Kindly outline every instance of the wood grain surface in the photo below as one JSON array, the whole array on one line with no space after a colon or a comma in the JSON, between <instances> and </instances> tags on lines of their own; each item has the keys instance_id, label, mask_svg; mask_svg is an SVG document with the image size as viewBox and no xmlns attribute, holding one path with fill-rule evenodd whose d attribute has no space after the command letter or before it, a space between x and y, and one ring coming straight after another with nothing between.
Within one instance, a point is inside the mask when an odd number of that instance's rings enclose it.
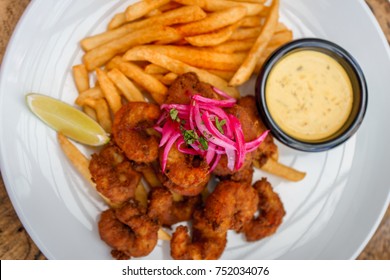
<instances>
[{"instance_id":1,"label":"wood grain surface","mask_svg":"<svg viewBox=\"0 0 390 280\"><path fill-rule=\"evenodd\" d=\"M25 259L45 259L45 257L40 251L29 236L20 222L8 197L0 172L0 259L14 259L18 260ZM29 0L0 0L0 65L4 54L5 50L11 35L20 17L29 3ZM390 260L390 207L389 207L377 231L364 250L357 258L361 260L367 259L374 260ZM390 44L390 2L387 0L366 0L373 11L385 34Z\"/></svg>"}]
</instances>

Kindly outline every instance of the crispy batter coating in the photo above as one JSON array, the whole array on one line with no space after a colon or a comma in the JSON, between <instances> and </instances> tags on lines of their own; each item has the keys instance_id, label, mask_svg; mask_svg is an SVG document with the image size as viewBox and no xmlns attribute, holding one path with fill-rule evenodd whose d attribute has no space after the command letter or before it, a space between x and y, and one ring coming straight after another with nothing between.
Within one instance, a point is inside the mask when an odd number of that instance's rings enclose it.
<instances>
[{"instance_id":1,"label":"crispy batter coating","mask_svg":"<svg viewBox=\"0 0 390 280\"><path fill-rule=\"evenodd\" d=\"M251 129L255 134L255 138L260 136L264 132L268 129L266 127L262 121L257 109L256 105L256 101L254 96L246 96L239 99L238 103L241 107L245 109L249 117L248 124L250 124ZM254 152L254 158L259 160L263 157L270 158L268 157L274 158L278 154L278 149L275 143L271 134L268 134L264 141L260 145L258 149Z\"/></svg>"},{"instance_id":2,"label":"crispy batter coating","mask_svg":"<svg viewBox=\"0 0 390 280\"><path fill-rule=\"evenodd\" d=\"M224 110L228 113L233 115L238 118L241 124L244 136L244 140L247 142L254 140L257 136L257 133L253 126L252 120L244 107L237 105L232 106L234 107ZM227 167L228 161L226 155L222 155L220 160L216 167L213 171L214 174L218 176L227 176L232 175L238 171L246 170L251 167L253 158L253 153L247 153L242 167L238 170L231 170Z\"/></svg>"},{"instance_id":3,"label":"crispy batter coating","mask_svg":"<svg viewBox=\"0 0 390 280\"><path fill-rule=\"evenodd\" d=\"M258 207L259 211L259 216L253 219L244 225L243 231L248 241L255 241L263 238L275 233L278 228L282 222L285 212L284 207L282 203L278 194L274 192L272 187L270 183L265 179L267 178L263 178L256 182L253 186L256 191L258 195L259 201Z\"/></svg>"},{"instance_id":4,"label":"crispy batter coating","mask_svg":"<svg viewBox=\"0 0 390 280\"><path fill-rule=\"evenodd\" d=\"M218 176L218 179L222 181L226 180L238 182L243 183L251 184L252 182L254 170L252 164L250 164L250 165L244 168L242 168L238 171L234 172L234 173L222 176Z\"/></svg>"},{"instance_id":5,"label":"crispy batter coating","mask_svg":"<svg viewBox=\"0 0 390 280\"><path fill-rule=\"evenodd\" d=\"M121 107L121 109L115 114L112 131L114 139L117 144L125 153L130 160L140 163L149 163L155 161L158 157L159 140L157 136L148 134L147 129L153 128L161 113L158 105L150 103L140 102L130 102Z\"/></svg>"},{"instance_id":6,"label":"crispy batter coating","mask_svg":"<svg viewBox=\"0 0 390 280\"><path fill-rule=\"evenodd\" d=\"M222 254L226 246L227 240L227 232L215 231L210 223L205 219L201 210L195 211L192 226L193 230L192 235L192 240L188 233L188 227L184 226L179 226L173 234L170 246L171 248L171 255L173 259L188 260L209 260L218 259Z\"/></svg>"},{"instance_id":7,"label":"crispy batter coating","mask_svg":"<svg viewBox=\"0 0 390 280\"><path fill-rule=\"evenodd\" d=\"M208 197L205 204L205 217L212 225L215 230L223 232L232 229L237 231L241 230L244 224L251 220L257 209L258 201L258 196L254 188L248 183L229 181L220 181L217 185L214 191Z\"/></svg>"},{"instance_id":8,"label":"crispy batter coating","mask_svg":"<svg viewBox=\"0 0 390 280\"><path fill-rule=\"evenodd\" d=\"M195 196L201 193L206 186L210 178L209 166L205 160L201 157L182 153L177 149L176 144L174 144L168 154L165 172L162 179L163 185L175 192L182 195L189 196ZM160 160L162 157L163 149L160 149Z\"/></svg>"},{"instance_id":9,"label":"crispy batter coating","mask_svg":"<svg viewBox=\"0 0 390 280\"><path fill-rule=\"evenodd\" d=\"M92 179L96 184L97 191L110 200L111 203L116 204L120 204L134 197L135 191L136 188L141 179L140 173L134 171L130 162L126 158L122 151L116 146L110 143L101 150L99 154L93 154L90 162L89 169L91 173Z\"/></svg>"},{"instance_id":10,"label":"crispy batter coating","mask_svg":"<svg viewBox=\"0 0 390 280\"><path fill-rule=\"evenodd\" d=\"M243 172L247 171L252 168L252 164L253 156L251 153L247 153L245 156L244 162L242 167L238 170L230 170L228 167L228 160L226 155L222 155L219 162L218 163L212 173L219 177L223 177L228 178L239 172Z\"/></svg>"},{"instance_id":11,"label":"crispy batter coating","mask_svg":"<svg viewBox=\"0 0 390 280\"><path fill-rule=\"evenodd\" d=\"M148 215L153 219L158 221L158 223L164 226L170 226L178 222L187 221L191 219L194 211L201 204L201 199L200 195L191 197L185 197L180 201L174 201L172 193L168 189L161 187L152 188L149 194Z\"/></svg>"},{"instance_id":12,"label":"crispy batter coating","mask_svg":"<svg viewBox=\"0 0 390 280\"><path fill-rule=\"evenodd\" d=\"M194 72L189 72L184 74L177 77L168 90L167 97L165 103L185 104L189 104L191 95L196 93L200 94L205 97L215 99L219 99L219 95L215 93L210 85L199 81L198 77Z\"/></svg>"},{"instance_id":13,"label":"crispy batter coating","mask_svg":"<svg viewBox=\"0 0 390 280\"><path fill-rule=\"evenodd\" d=\"M115 210L109 209L102 213L98 224L99 232L101 239L113 248L112 255L118 259L127 259L131 257L140 257L148 255L153 250L157 243L157 234L159 226L150 219L145 213L145 209L141 208L135 200L131 200L121 208Z\"/></svg>"}]
</instances>

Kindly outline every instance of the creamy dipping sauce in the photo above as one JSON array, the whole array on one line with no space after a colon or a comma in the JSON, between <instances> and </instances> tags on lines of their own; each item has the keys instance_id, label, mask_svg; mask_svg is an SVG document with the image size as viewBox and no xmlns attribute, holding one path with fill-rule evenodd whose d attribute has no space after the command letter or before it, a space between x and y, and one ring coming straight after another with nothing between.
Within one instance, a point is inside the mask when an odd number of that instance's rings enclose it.
<instances>
[{"instance_id":1,"label":"creamy dipping sauce","mask_svg":"<svg viewBox=\"0 0 390 280\"><path fill-rule=\"evenodd\" d=\"M269 111L276 124L286 133L292 137L302 140L313 141L320 140L329 137L340 129L347 120L352 110L353 96L352 85L348 75L343 67L333 58L321 52L310 50L301 50L287 55L276 64L271 71L267 79L265 90L266 103Z\"/></svg>"}]
</instances>

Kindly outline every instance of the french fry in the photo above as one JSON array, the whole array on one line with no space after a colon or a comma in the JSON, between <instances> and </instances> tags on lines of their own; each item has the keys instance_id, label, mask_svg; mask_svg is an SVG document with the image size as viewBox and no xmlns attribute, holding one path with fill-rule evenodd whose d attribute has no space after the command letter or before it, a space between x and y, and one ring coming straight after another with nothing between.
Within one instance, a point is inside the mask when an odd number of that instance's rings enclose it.
<instances>
[{"instance_id":1,"label":"french fry","mask_svg":"<svg viewBox=\"0 0 390 280\"><path fill-rule=\"evenodd\" d=\"M149 48L141 48L140 46L140 50L134 53L136 56L132 54L132 59L137 60L145 60L150 62L161 66L166 68L171 71L179 75L189 72L193 72L197 74L200 80L206 83L208 83L224 91L233 97L238 98L239 94L236 88L228 86L227 82L221 78L206 71L189 65L184 63L180 61L169 57L153 50Z\"/></svg>"},{"instance_id":2,"label":"french fry","mask_svg":"<svg viewBox=\"0 0 390 280\"><path fill-rule=\"evenodd\" d=\"M96 87L91 88L80 93L78 97L76 98L75 103L80 106L82 106L86 105L85 102L86 99L96 99L103 98L104 96L102 91L100 87L98 86L94 86Z\"/></svg>"},{"instance_id":3,"label":"french fry","mask_svg":"<svg viewBox=\"0 0 390 280\"><path fill-rule=\"evenodd\" d=\"M88 72L84 64L73 65L72 70L73 76L76 87L79 94L86 91L90 88ZM90 107L86 106L82 106L83 111L88 115L95 120L96 120L96 112Z\"/></svg>"},{"instance_id":4,"label":"french fry","mask_svg":"<svg viewBox=\"0 0 390 280\"><path fill-rule=\"evenodd\" d=\"M146 208L148 204L148 194L146 189L142 182L143 181L140 181L136 188L135 193L135 198L140 204L142 206Z\"/></svg>"},{"instance_id":5,"label":"french fry","mask_svg":"<svg viewBox=\"0 0 390 280\"><path fill-rule=\"evenodd\" d=\"M163 186L162 185L155 172L152 167L148 166L144 166L143 168L142 166L141 172L145 180L151 188L159 187Z\"/></svg>"},{"instance_id":6,"label":"french fry","mask_svg":"<svg viewBox=\"0 0 390 280\"><path fill-rule=\"evenodd\" d=\"M255 69L255 73L258 73L260 70L265 61L271 54L273 52L279 47L284 44L292 40L293 38L292 32L289 30L285 30L287 31L280 32L275 34L264 51L262 55L258 61L257 61Z\"/></svg>"},{"instance_id":7,"label":"french fry","mask_svg":"<svg viewBox=\"0 0 390 280\"><path fill-rule=\"evenodd\" d=\"M153 17L159 15L163 14L162 13L159 9L155 9L145 15L146 18Z\"/></svg>"},{"instance_id":8,"label":"french fry","mask_svg":"<svg viewBox=\"0 0 390 280\"><path fill-rule=\"evenodd\" d=\"M161 6L166 4L170 2L170 0L142 0L144 1L137 2L127 7L126 11L125 12L126 20L128 21L132 21L138 19L147 14L153 10L158 8Z\"/></svg>"},{"instance_id":9,"label":"french fry","mask_svg":"<svg viewBox=\"0 0 390 280\"><path fill-rule=\"evenodd\" d=\"M164 76L163 74L151 74L153 77L161 82L161 81Z\"/></svg>"},{"instance_id":10,"label":"french fry","mask_svg":"<svg viewBox=\"0 0 390 280\"><path fill-rule=\"evenodd\" d=\"M255 167L260 169L273 175L283 178L287 180L296 182L302 180L306 175L306 173L297 170L288 166L284 165L277 161L271 158L267 158L267 160L262 165L257 161L253 162Z\"/></svg>"},{"instance_id":11,"label":"french fry","mask_svg":"<svg viewBox=\"0 0 390 280\"><path fill-rule=\"evenodd\" d=\"M102 70L98 68L96 70L97 79L104 95L113 113L115 113L122 107L120 94L119 92L107 74Z\"/></svg>"},{"instance_id":12,"label":"french fry","mask_svg":"<svg viewBox=\"0 0 390 280\"><path fill-rule=\"evenodd\" d=\"M158 40L172 40L172 38L181 38L178 34L175 29L169 27L159 26L152 26L154 27L140 29L130 33L124 36L109 42L93 49L87 52L83 57L84 64L85 64L88 71L90 71L101 66L107 62L116 55L122 53L126 51L133 46L145 44Z\"/></svg>"},{"instance_id":13,"label":"french fry","mask_svg":"<svg viewBox=\"0 0 390 280\"><path fill-rule=\"evenodd\" d=\"M232 0L230 1L239 2L247 2L252 3L263 4L268 0Z\"/></svg>"},{"instance_id":14,"label":"french fry","mask_svg":"<svg viewBox=\"0 0 390 280\"><path fill-rule=\"evenodd\" d=\"M228 54L213 52L205 50L199 48L184 46L174 46L170 45L165 46L148 45L142 46L135 47L127 51L123 57L124 60L137 60L138 52L141 52L146 49L150 50L154 53L159 53L180 61L189 65L200 68L221 70L228 71L235 71L238 69L245 59L246 55L245 53L236 53Z\"/></svg>"},{"instance_id":15,"label":"french fry","mask_svg":"<svg viewBox=\"0 0 390 280\"><path fill-rule=\"evenodd\" d=\"M170 72L163 76L161 80L160 81L164 84L168 86L172 84L174 80L178 77L178 75L172 72Z\"/></svg>"},{"instance_id":16,"label":"french fry","mask_svg":"<svg viewBox=\"0 0 390 280\"><path fill-rule=\"evenodd\" d=\"M121 71L116 68L114 68L107 73L108 76L111 80L121 92L124 97L129 101L145 101L145 99L140 90L124 75Z\"/></svg>"},{"instance_id":17,"label":"french fry","mask_svg":"<svg viewBox=\"0 0 390 280\"><path fill-rule=\"evenodd\" d=\"M126 23L126 16L124 12L123 13L119 13L114 16L111 20L108 25L108 30L111 30L119 27Z\"/></svg>"},{"instance_id":18,"label":"french fry","mask_svg":"<svg viewBox=\"0 0 390 280\"><path fill-rule=\"evenodd\" d=\"M230 40L235 40L239 41L240 40L244 40L256 38L258 37L262 29L260 25L259 27L240 28L236 29L233 33L230 38Z\"/></svg>"},{"instance_id":19,"label":"french fry","mask_svg":"<svg viewBox=\"0 0 390 280\"><path fill-rule=\"evenodd\" d=\"M89 89L90 88L88 72L84 64L77 64L79 65L74 65L72 68L73 76L76 87L79 93L80 93Z\"/></svg>"},{"instance_id":20,"label":"french fry","mask_svg":"<svg viewBox=\"0 0 390 280\"><path fill-rule=\"evenodd\" d=\"M217 52L229 54L237 52L242 52L250 50L253 45L255 41L256 40L250 39L246 40L235 41L235 40L230 41L230 40L217 46L212 47L208 47L207 49L214 52Z\"/></svg>"},{"instance_id":21,"label":"french fry","mask_svg":"<svg viewBox=\"0 0 390 280\"><path fill-rule=\"evenodd\" d=\"M167 87L163 84L157 79L151 75L146 73L138 66L136 64L124 61L121 57L116 57L110 61L110 67L114 67L119 69L122 73L134 81L139 85L145 89L151 94L153 98L158 104L162 104L166 97L167 91Z\"/></svg>"},{"instance_id":22,"label":"french fry","mask_svg":"<svg viewBox=\"0 0 390 280\"><path fill-rule=\"evenodd\" d=\"M158 238L159 240L170 241L171 239L170 233L169 235L164 229L160 228L158 231Z\"/></svg>"},{"instance_id":23,"label":"french fry","mask_svg":"<svg viewBox=\"0 0 390 280\"><path fill-rule=\"evenodd\" d=\"M231 71L216 70L212 69L208 69L209 72L215 75L220 77L225 80L228 81L232 78L235 72Z\"/></svg>"},{"instance_id":24,"label":"french fry","mask_svg":"<svg viewBox=\"0 0 390 280\"><path fill-rule=\"evenodd\" d=\"M170 71L162 67L154 64L150 64L146 66L144 70L145 70L146 73L151 74L166 74Z\"/></svg>"},{"instance_id":25,"label":"french fry","mask_svg":"<svg viewBox=\"0 0 390 280\"><path fill-rule=\"evenodd\" d=\"M238 22L229 26L220 29L213 32L194 36L190 37L185 37L184 39L191 44L191 45L200 47L207 46L214 46L222 43L228 40L232 35L235 30L238 26Z\"/></svg>"},{"instance_id":26,"label":"french fry","mask_svg":"<svg viewBox=\"0 0 390 280\"><path fill-rule=\"evenodd\" d=\"M262 22L262 17L256 16L247 16L245 17L239 21L239 26L242 27L257 27L261 26Z\"/></svg>"},{"instance_id":27,"label":"french fry","mask_svg":"<svg viewBox=\"0 0 390 280\"><path fill-rule=\"evenodd\" d=\"M61 133L57 133L57 139L63 152L75 168L79 173L81 175L85 178L96 191L96 186L92 179L89 169L89 161L73 143ZM114 208L119 206L119 205L112 203L108 198L101 194L102 193L97 192L107 204Z\"/></svg>"},{"instance_id":28,"label":"french fry","mask_svg":"<svg viewBox=\"0 0 390 280\"><path fill-rule=\"evenodd\" d=\"M205 10L210 12L214 12L229 9L235 7L244 7L246 10L246 14L249 15L256 15L260 13L264 8L264 6L260 3L247 3L250 1L244 2L240 2L224 0L211 0L213 1L207 0L173 0L176 2L185 5L195 5L200 7Z\"/></svg>"},{"instance_id":29,"label":"french fry","mask_svg":"<svg viewBox=\"0 0 390 280\"><path fill-rule=\"evenodd\" d=\"M75 168L80 174L86 180L93 186L94 186L94 182L92 181L91 176L89 169L89 161L85 155L81 153L81 151L66 137L61 133L57 133L57 139L59 143L61 148L66 156L70 161Z\"/></svg>"},{"instance_id":30,"label":"french fry","mask_svg":"<svg viewBox=\"0 0 390 280\"><path fill-rule=\"evenodd\" d=\"M211 32L222 28L237 22L241 19L246 16L246 8L238 6L210 14L205 18L198 21L185 24L178 27L176 29L182 36L187 37Z\"/></svg>"},{"instance_id":31,"label":"french fry","mask_svg":"<svg viewBox=\"0 0 390 280\"><path fill-rule=\"evenodd\" d=\"M97 116L95 110L92 108L88 106L85 106L82 108L84 112L85 113L90 117L96 121L97 120Z\"/></svg>"},{"instance_id":32,"label":"french fry","mask_svg":"<svg viewBox=\"0 0 390 280\"><path fill-rule=\"evenodd\" d=\"M107 133L111 133L112 123L110 112L106 100L102 98L97 99L87 98L84 101L85 104L91 107L96 111L96 115L98 123L100 124Z\"/></svg>"},{"instance_id":33,"label":"french fry","mask_svg":"<svg viewBox=\"0 0 390 280\"><path fill-rule=\"evenodd\" d=\"M85 51L88 51L109 42L122 37L134 31L148 27L148 28L159 25L160 27L161 25L168 26L178 24L191 22L201 20L207 16L205 12L200 8L196 6L186 6L174 10L168 11L160 15L134 22L125 24L117 29L111 30L92 36L86 38L82 40L80 44ZM148 32L147 30L144 32Z\"/></svg>"},{"instance_id":34,"label":"french fry","mask_svg":"<svg viewBox=\"0 0 390 280\"><path fill-rule=\"evenodd\" d=\"M270 12L262 28L259 36L252 47L243 63L230 81L228 85L235 86L241 85L248 80L255 69L257 61L260 59L262 53L268 44L272 37L275 31L278 22L279 14L279 0L273 0L271 7Z\"/></svg>"}]
</instances>

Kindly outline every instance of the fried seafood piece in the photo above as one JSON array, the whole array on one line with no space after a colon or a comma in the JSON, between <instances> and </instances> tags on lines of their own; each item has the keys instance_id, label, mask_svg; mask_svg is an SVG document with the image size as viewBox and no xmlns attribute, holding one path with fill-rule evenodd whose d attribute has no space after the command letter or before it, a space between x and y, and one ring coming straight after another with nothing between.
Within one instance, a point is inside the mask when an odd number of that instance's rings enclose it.
<instances>
[{"instance_id":1,"label":"fried seafood piece","mask_svg":"<svg viewBox=\"0 0 390 280\"><path fill-rule=\"evenodd\" d=\"M130 102L121 107L121 108L115 115L112 129L114 140L119 147L123 150L129 159L138 163L149 163L154 161L158 158L159 140L155 134L149 134L148 131L153 128L161 113L158 105L144 102Z\"/></svg>"},{"instance_id":2,"label":"fried seafood piece","mask_svg":"<svg viewBox=\"0 0 390 280\"><path fill-rule=\"evenodd\" d=\"M174 201L172 193L168 189L161 187L155 187L157 188L152 188L149 194L148 215L153 219L158 221L158 223L164 226L170 226L176 223L189 220L191 219L194 211L200 205L201 201L201 195L190 197L183 197L183 200L179 201Z\"/></svg>"},{"instance_id":3,"label":"fried seafood piece","mask_svg":"<svg viewBox=\"0 0 390 280\"><path fill-rule=\"evenodd\" d=\"M141 179L141 174L133 170L131 162L126 157L122 151L118 147L112 143L111 143L106 146L97 154L93 154L89 165L89 169L93 180L96 184L97 191L110 201L113 205L119 205L135 196L135 190Z\"/></svg>"},{"instance_id":4,"label":"fried seafood piece","mask_svg":"<svg viewBox=\"0 0 390 280\"><path fill-rule=\"evenodd\" d=\"M196 93L208 98L216 99L220 99L218 94L216 94L210 85L199 81L198 77L194 72L189 72L182 75L178 76L169 88L167 94L166 98L165 103L185 104L189 104L190 102L191 95L196 94Z\"/></svg>"},{"instance_id":5,"label":"fried seafood piece","mask_svg":"<svg viewBox=\"0 0 390 280\"><path fill-rule=\"evenodd\" d=\"M251 170L252 168L253 155L251 153L247 153L245 156L244 162L242 167L238 170L230 170L228 167L228 160L226 155L222 155L219 162L218 163L214 169L212 173L219 177L220 178L229 178L233 177L237 178L241 177L242 174Z\"/></svg>"},{"instance_id":6,"label":"fried seafood piece","mask_svg":"<svg viewBox=\"0 0 390 280\"><path fill-rule=\"evenodd\" d=\"M249 165L240 169L240 170L227 175L221 176L217 176L219 180L223 181L226 180L244 183L251 184L252 182L254 170L252 164Z\"/></svg>"},{"instance_id":7,"label":"fried seafood piece","mask_svg":"<svg viewBox=\"0 0 390 280\"><path fill-rule=\"evenodd\" d=\"M241 124L242 129L245 141L248 142L253 140L259 136L252 126L252 120L246 109L238 105L234 105L233 107L225 109L226 112L233 115L238 118ZM218 176L230 176L234 174L238 171L245 170L251 168L253 159L253 153L247 153L242 167L238 170L230 170L227 165L228 165L227 155L222 155L220 160L213 171L214 174Z\"/></svg>"},{"instance_id":8,"label":"fried seafood piece","mask_svg":"<svg viewBox=\"0 0 390 280\"><path fill-rule=\"evenodd\" d=\"M258 205L259 213L258 217L254 218L244 225L242 232L243 231L248 241L255 241L271 235L276 232L276 231L282 222L285 212L284 207L282 203L278 194L274 192L272 187L270 183L264 178L256 182L253 187L256 191L258 195L259 201Z\"/></svg>"},{"instance_id":9,"label":"fried seafood piece","mask_svg":"<svg viewBox=\"0 0 390 280\"><path fill-rule=\"evenodd\" d=\"M226 246L227 240L227 231L222 232L214 230L212 225L204 218L204 214L202 210L196 210L193 216L192 229L192 240L188 232L188 226L178 226L172 236L170 247L171 247L171 255L173 259L188 260L211 260L218 259L222 254Z\"/></svg>"},{"instance_id":10,"label":"fried seafood piece","mask_svg":"<svg viewBox=\"0 0 390 280\"><path fill-rule=\"evenodd\" d=\"M252 219L257 210L258 202L258 196L256 190L252 187L250 183L246 183L230 181L222 181L217 184L215 189L208 197L205 204L205 217L212 225L215 230L222 232L232 229L238 231L240 231L244 225Z\"/></svg>"},{"instance_id":11,"label":"fried seafood piece","mask_svg":"<svg viewBox=\"0 0 390 280\"><path fill-rule=\"evenodd\" d=\"M101 239L113 248L112 253L113 257L119 259L128 259L132 257L140 257L148 255L153 250L157 243L159 226L146 215L146 209L142 208L135 200L131 200L120 208L116 209L117 210L111 209L105 210L101 215L98 225L99 232Z\"/></svg>"},{"instance_id":12,"label":"fried seafood piece","mask_svg":"<svg viewBox=\"0 0 390 280\"><path fill-rule=\"evenodd\" d=\"M257 109L255 97L253 96L246 96L238 99L238 105L245 109L246 112L249 117L248 122L250 126L252 131L255 133L255 137L258 137L268 129L266 127L262 121ZM268 134L264 141L260 145L254 154L254 158L259 160L261 162L261 158L263 157L267 158L271 157L272 158L277 159L278 152L278 148L274 142L272 135Z\"/></svg>"},{"instance_id":13,"label":"fried seafood piece","mask_svg":"<svg viewBox=\"0 0 390 280\"><path fill-rule=\"evenodd\" d=\"M205 160L199 156L181 153L177 148L175 143L171 148L168 154L166 166L164 174L162 174L162 182L164 186L176 193L187 196L195 196L201 193L206 186L210 178L209 166ZM163 148L160 148L160 161L162 160Z\"/></svg>"}]
</instances>

